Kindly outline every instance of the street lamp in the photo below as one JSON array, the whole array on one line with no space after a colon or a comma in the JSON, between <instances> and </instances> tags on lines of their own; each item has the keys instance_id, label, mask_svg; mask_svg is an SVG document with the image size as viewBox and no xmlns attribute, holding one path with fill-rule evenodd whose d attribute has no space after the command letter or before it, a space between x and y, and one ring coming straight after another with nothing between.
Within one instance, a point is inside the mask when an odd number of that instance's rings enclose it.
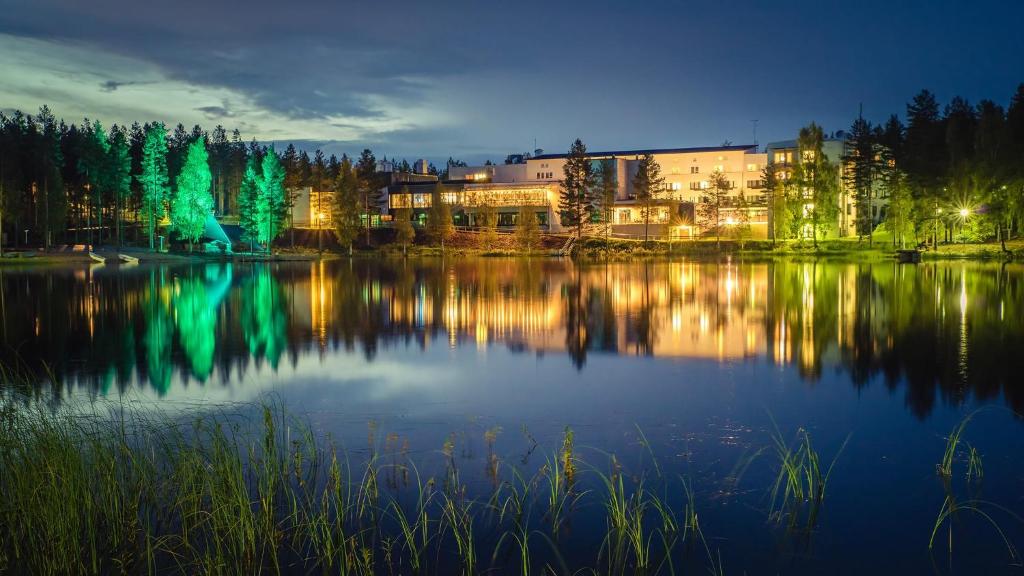
<instances>
[{"instance_id":1,"label":"street lamp","mask_svg":"<svg viewBox=\"0 0 1024 576\"><path fill-rule=\"evenodd\" d=\"M961 244L964 245L966 244L964 229L966 222L971 214L971 210L966 207L961 207L958 211L961 221Z\"/></svg>"}]
</instances>

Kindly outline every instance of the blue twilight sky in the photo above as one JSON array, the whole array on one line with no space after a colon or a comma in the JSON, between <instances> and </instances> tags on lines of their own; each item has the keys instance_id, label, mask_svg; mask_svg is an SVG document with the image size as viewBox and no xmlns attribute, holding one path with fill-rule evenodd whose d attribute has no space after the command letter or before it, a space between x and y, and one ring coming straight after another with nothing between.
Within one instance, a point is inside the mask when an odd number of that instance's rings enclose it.
<instances>
[{"instance_id":1,"label":"blue twilight sky","mask_svg":"<svg viewBox=\"0 0 1024 576\"><path fill-rule=\"evenodd\" d=\"M0 0L0 110L35 110L44 102L69 121L86 116L116 123L151 120L242 129L243 137L297 143L341 154L372 147L378 156L479 161L539 147L562 152L579 136L594 150L750 143L756 118L759 143L788 138L812 119L831 131L848 127L862 102L865 116L877 121L904 110L906 102L921 88L931 88L943 102L956 95L1005 103L1024 77L1024 2L984 0L791 0L764 3L751 0L516 2L465 0L431 2L408 0L355 2L340 0L272 1Z\"/></svg>"}]
</instances>

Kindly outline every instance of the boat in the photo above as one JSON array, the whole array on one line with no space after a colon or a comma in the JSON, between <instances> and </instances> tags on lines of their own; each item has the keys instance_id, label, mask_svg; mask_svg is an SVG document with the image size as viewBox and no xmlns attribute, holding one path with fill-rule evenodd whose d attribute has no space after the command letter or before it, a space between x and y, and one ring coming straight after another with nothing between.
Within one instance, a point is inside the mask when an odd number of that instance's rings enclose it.
<instances>
[{"instance_id":1,"label":"boat","mask_svg":"<svg viewBox=\"0 0 1024 576\"><path fill-rule=\"evenodd\" d=\"M95 253L90 251L89 254L90 258L95 261L99 263L104 263L106 262L106 258Z\"/></svg>"},{"instance_id":2,"label":"boat","mask_svg":"<svg viewBox=\"0 0 1024 576\"><path fill-rule=\"evenodd\" d=\"M898 250L896 251L898 261L902 263L919 263L921 260L921 251L914 249L908 249L906 250Z\"/></svg>"},{"instance_id":3,"label":"boat","mask_svg":"<svg viewBox=\"0 0 1024 576\"><path fill-rule=\"evenodd\" d=\"M139 264L139 258L124 254L118 254L118 258L122 261L126 263L135 264Z\"/></svg>"}]
</instances>

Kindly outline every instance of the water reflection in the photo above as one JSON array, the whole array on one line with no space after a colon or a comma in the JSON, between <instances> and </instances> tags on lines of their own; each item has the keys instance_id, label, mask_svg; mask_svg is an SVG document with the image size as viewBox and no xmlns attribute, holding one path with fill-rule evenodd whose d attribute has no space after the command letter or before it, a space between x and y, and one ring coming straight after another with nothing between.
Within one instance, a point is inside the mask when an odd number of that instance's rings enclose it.
<instances>
[{"instance_id":1,"label":"water reflection","mask_svg":"<svg viewBox=\"0 0 1024 576\"><path fill-rule=\"evenodd\" d=\"M537 354L564 354L582 372L592 354L644 356L657 363L673 359L702 359L716 362L749 361L796 366L806 381L815 382L827 368L844 370L853 385L905 386L906 403L916 415L927 415L938 400L958 404L972 394L985 400L1002 394L1013 409L1024 410L1024 399L1014 377L1024 366L1019 353L1024 343L1022 269L1016 266L959 263L904 266L891 263L853 264L810 262L658 262L576 265L566 261L485 259L450 262L344 261L272 265L220 264L195 267L0 272L4 359L51 371L65 386L100 393L135 386L149 388L162 395L196 380L202 386L216 373L219 381L241 386L244 372L276 371L282 362L356 352L371 360L395 346L505 347Z\"/></svg>"}]
</instances>

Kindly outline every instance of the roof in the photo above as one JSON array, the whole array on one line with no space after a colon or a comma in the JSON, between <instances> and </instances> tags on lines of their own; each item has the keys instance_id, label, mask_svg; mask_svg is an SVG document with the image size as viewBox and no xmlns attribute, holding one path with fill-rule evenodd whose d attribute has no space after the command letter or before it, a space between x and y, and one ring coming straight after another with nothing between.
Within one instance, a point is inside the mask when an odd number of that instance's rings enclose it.
<instances>
[{"instance_id":1,"label":"roof","mask_svg":"<svg viewBox=\"0 0 1024 576\"><path fill-rule=\"evenodd\" d=\"M586 157L632 156L651 154L651 155L688 153L717 152L748 151L752 150L756 151L757 146L753 144L747 145L713 146L707 147L671 148L609 151L595 152L587 152ZM545 154L532 157L531 160L559 159L568 157L567 153L561 154Z\"/></svg>"}]
</instances>

